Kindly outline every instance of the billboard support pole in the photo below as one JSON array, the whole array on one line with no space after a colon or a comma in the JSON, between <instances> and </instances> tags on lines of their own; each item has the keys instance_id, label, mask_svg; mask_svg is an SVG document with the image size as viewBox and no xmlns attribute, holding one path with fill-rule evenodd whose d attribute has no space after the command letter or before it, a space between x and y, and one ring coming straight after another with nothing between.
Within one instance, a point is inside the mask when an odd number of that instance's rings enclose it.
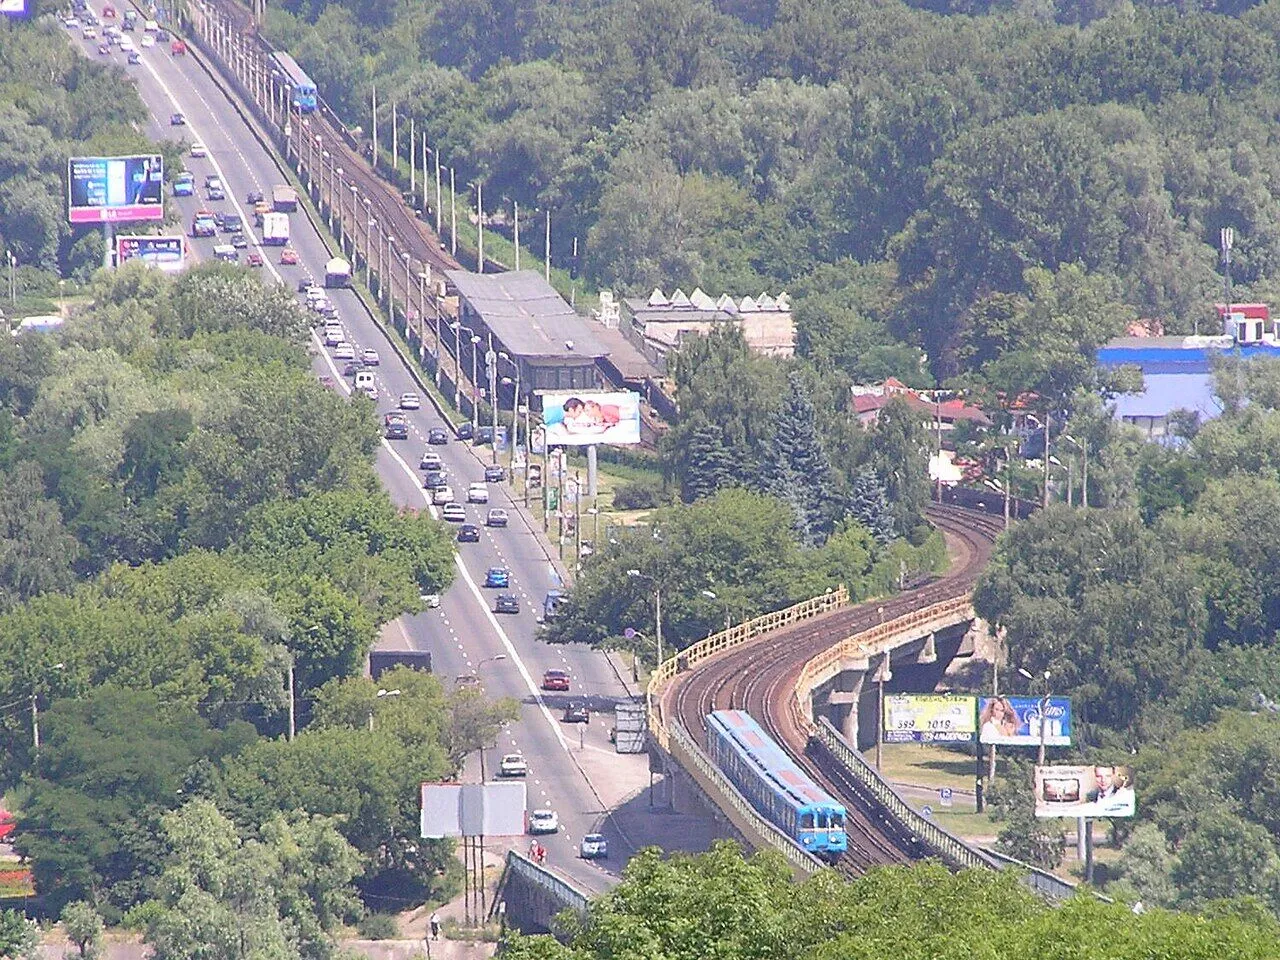
<instances>
[{"instance_id":1,"label":"billboard support pole","mask_svg":"<svg viewBox=\"0 0 1280 960\"><path fill-rule=\"evenodd\" d=\"M594 499L598 494L597 453L597 444L592 444L587 447L587 492Z\"/></svg>"},{"instance_id":2,"label":"billboard support pole","mask_svg":"<svg viewBox=\"0 0 1280 960\"><path fill-rule=\"evenodd\" d=\"M1076 850L1078 860L1087 867L1090 852L1088 849L1091 830L1091 823L1087 818L1081 817L1077 819Z\"/></svg>"},{"instance_id":3,"label":"billboard support pole","mask_svg":"<svg viewBox=\"0 0 1280 960\"><path fill-rule=\"evenodd\" d=\"M1085 861L1084 878L1086 883L1092 883L1094 878L1093 837L1092 827L1094 822L1090 819L1086 818L1081 821L1084 825L1085 855Z\"/></svg>"},{"instance_id":4,"label":"billboard support pole","mask_svg":"<svg viewBox=\"0 0 1280 960\"><path fill-rule=\"evenodd\" d=\"M112 227L110 222L103 222L103 240L104 244L103 259L103 267L107 269L111 269L113 256L113 234Z\"/></svg>"}]
</instances>

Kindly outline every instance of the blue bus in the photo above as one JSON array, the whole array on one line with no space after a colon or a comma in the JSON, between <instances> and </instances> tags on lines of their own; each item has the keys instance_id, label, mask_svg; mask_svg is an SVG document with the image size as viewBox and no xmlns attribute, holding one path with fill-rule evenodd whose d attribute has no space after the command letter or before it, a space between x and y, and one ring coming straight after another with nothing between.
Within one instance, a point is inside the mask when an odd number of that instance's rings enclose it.
<instances>
[{"instance_id":1,"label":"blue bus","mask_svg":"<svg viewBox=\"0 0 1280 960\"><path fill-rule=\"evenodd\" d=\"M291 102L293 107L304 113L317 110L317 93L315 85L289 54L284 52L275 52L270 56L273 63L273 74L290 89Z\"/></svg>"},{"instance_id":2,"label":"blue bus","mask_svg":"<svg viewBox=\"0 0 1280 960\"><path fill-rule=\"evenodd\" d=\"M715 711L706 718L707 750L712 760L756 810L806 851L827 859L834 859L847 850L846 808L820 788L763 730L747 712L738 710Z\"/></svg>"}]
</instances>

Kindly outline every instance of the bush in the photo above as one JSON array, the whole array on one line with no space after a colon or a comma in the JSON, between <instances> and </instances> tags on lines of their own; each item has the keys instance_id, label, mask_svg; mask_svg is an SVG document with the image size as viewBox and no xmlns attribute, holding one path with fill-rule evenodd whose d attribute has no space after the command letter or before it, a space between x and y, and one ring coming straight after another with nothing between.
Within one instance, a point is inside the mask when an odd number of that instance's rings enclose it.
<instances>
[{"instance_id":1,"label":"bush","mask_svg":"<svg viewBox=\"0 0 1280 960\"><path fill-rule=\"evenodd\" d=\"M357 928L361 939L380 940L398 939L400 935L398 920L394 915L386 913L368 913L359 922Z\"/></svg>"},{"instance_id":2,"label":"bush","mask_svg":"<svg viewBox=\"0 0 1280 960\"><path fill-rule=\"evenodd\" d=\"M662 505L665 499L661 487L656 484L639 481L617 485L613 492L614 508L622 510L645 509L652 509Z\"/></svg>"}]
</instances>

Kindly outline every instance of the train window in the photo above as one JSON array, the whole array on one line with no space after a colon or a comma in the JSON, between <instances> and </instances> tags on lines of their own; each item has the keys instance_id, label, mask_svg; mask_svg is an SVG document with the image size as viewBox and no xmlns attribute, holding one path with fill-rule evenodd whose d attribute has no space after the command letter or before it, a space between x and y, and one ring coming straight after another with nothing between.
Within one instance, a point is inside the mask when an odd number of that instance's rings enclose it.
<instances>
[{"instance_id":1,"label":"train window","mask_svg":"<svg viewBox=\"0 0 1280 960\"><path fill-rule=\"evenodd\" d=\"M805 811L801 816L800 826L802 830L814 830L814 814L810 811Z\"/></svg>"},{"instance_id":2,"label":"train window","mask_svg":"<svg viewBox=\"0 0 1280 960\"><path fill-rule=\"evenodd\" d=\"M819 808L816 813L817 819L817 826L821 829L826 829L829 825L828 811L824 808Z\"/></svg>"},{"instance_id":3,"label":"train window","mask_svg":"<svg viewBox=\"0 0 1280 960\"><path fill-rule=\"evenodd\" d=\"M833 811L831 819L831 824L832 828L843 830L845 825L844 814L838 811Z\"/></svg>"}]
</instances>

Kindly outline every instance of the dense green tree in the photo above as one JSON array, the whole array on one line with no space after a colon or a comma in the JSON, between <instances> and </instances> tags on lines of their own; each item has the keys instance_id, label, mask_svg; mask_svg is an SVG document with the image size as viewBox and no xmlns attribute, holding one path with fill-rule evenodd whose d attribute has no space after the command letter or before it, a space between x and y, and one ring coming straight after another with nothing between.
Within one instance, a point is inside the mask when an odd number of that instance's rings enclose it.
<instances>
[{"instance_id":1,"label":"dense green tree","mask_svg":"<svg viewBox=\"0 0 1280 960\"><path fill-rule=\"evenodd\" d=\"M0 911L0 956L7 960L27 960L36 956L40 940L38 928L34 921L27 919L21 911L11 909Z\"/></svg>"},{"instance_id":2,"label":"dense green tree","mask_svg":"<svg viewBox=\"0 0 1280 960\"><path fill-rule=\"evenodd\" d=\"M147 896L159 870L161 853L154 837L160 815L180 804L186 775L198 760L231 754L253 738L252 729L238 723L224 732L213 731L191 708L165 705L153 693L102 688L81 699L58 701L41 716L43 743L15 847L32 861L37 891L55 911L76 899L92 899L115 915Z\"/></svg>"},{"instance_id":3,"label":"dense green tree","mask_svg":"<svg viewBox=\"0 0 1280 960\"><path fill-rule=\"evenodd\" d=\"M861 470L855 477L850 490L848 501L848 515L864 526L879 544L888 543L895 535L895 520L889 504L884 485L875 474L868 470Z\"/></svg>"},{"instance_id":4,"label":"dense green tree","mask_svg":"<svg viewBox=\"0 0 1280 960\"><path fill-rule=\"evenodd\" d=\"M712 495L718 490L743 483L743 464L736 463L725 443L722 428L699 415L695 415L681 424L681 429L671 437L667 462L679 478L681 499L687 502L692 502Z\"/></svg>"},{"instance_id":5,"label":"dense green tree","mask_svg":"<svg viewBox=\"0 0 1280 960\"><path fill-rule=\"evenodd\" d=\"M102 918L90 903L83 901L76 901L67 905L62 911L61 920L67 938L77 947L81 960L92 960L100 955L105 927Z\"/></svg>"},{"instance_id":6,"label":"dense green tree","mask_svg":"<svg viewBox=\"0 0 1280 960\"><path fill-rule=\"evenodd\" d=\"M335 928L360 912L350 885L360 866L356 853L338 834L332 821L315 816L273 817L261 825L258 838L245 840L210 800L194 800L162 817L166 865L157 882L157 901L145 937L159 960L192 960L197 957L239 960L267 956L288 960L326 960L336 954Z\"/></svg>"},{"instance_id":7,"label":"dense green tree","mask_svg":"<svg viewBox=\"0 0 1280 960\"><path fill-rule=\"evenodd\" d=\"M763 446L758 484L765 491L788 504L795 512L794 526L802 544L811 545L823 543L842 512L840 500L833 488L835 478L816 426L814 408L801 379L793 374L789 379L787 393L775 413L770 432Z\"/></svg>"}]
</instances>

